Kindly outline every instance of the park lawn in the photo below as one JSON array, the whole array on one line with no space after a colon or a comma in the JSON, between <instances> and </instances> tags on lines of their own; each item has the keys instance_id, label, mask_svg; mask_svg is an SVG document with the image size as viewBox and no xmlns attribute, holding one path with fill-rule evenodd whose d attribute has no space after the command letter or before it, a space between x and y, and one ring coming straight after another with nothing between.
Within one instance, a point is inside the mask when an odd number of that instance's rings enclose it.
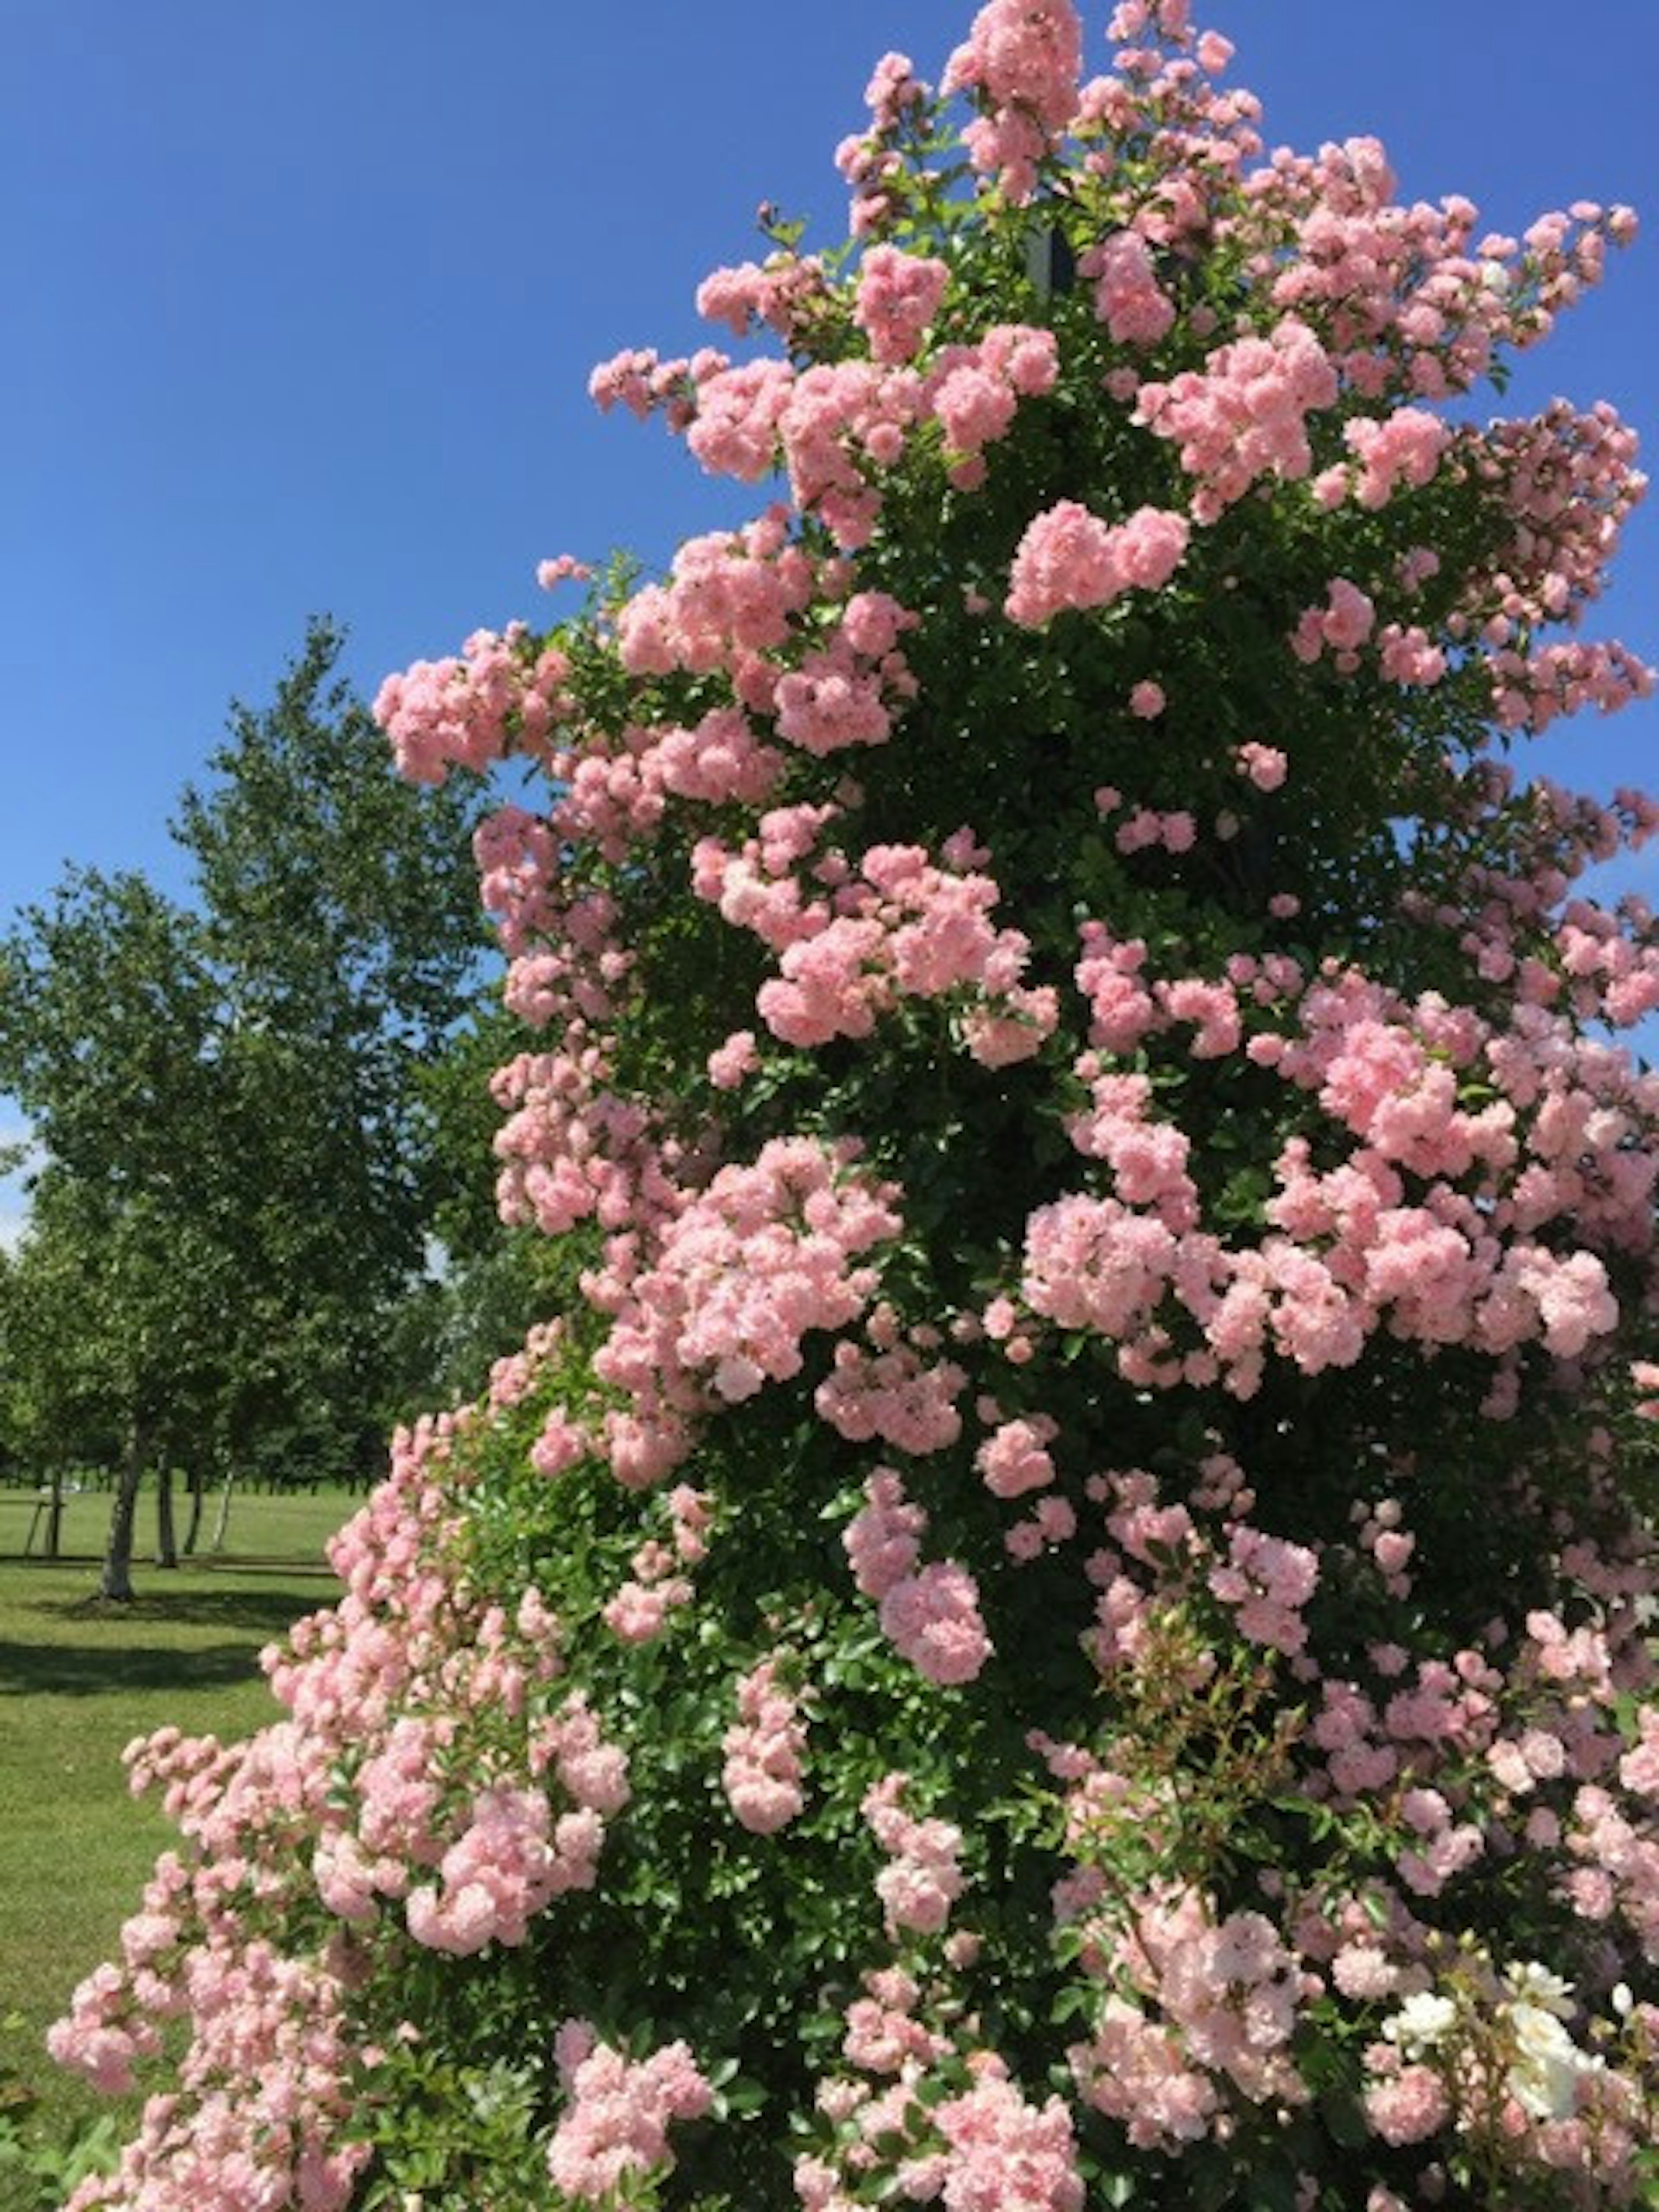
<instances>
[{"instance_id":1,"label":"park lawn","mask_svg":"<svg viewBox=\"0 0 1659 2212\"><path fill-rule=\"evenodd\" d=\"M338 1592L322 1552L325 1540L361 1501L333 1491L237 1498L223 1554L164 1572L135 1547L134 1602L106 1606L94 1597L108 1497L74 1497L65 1515L63 1562L50 1565L19 1556L33 1508L33 1495L0 1492L0 2021L20 2014L22 2025L0 2039L0 2069L40 2094L40 2126L57 2135L106 2106L45 2057L41 2039L77 1980L108 1955L158 1852L177 1838L153 1803L130 1796L119 1754L131 1740L170 1723L191 1734L243 1735L278 1713L257 1663L260 1648Z\"/></svg>"}]
</instances>

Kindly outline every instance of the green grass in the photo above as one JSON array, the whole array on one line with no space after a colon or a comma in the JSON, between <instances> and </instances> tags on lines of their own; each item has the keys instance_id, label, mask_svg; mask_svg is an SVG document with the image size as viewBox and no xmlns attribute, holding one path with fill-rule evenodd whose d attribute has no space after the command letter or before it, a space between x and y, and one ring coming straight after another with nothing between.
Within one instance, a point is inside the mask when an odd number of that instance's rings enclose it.
<instances>
[{"instance_id":1,"label":"green grass","mask_svg":"<svg viewBox=\"0 0 1659 2212\"><path fill-rule=\"evenodd\" d=\"M59 1563L19 1557L33 1510L33 1493L0 1491L0 2022L16 2014L22 2025L0 2039L0 2080L9 2070L41 2097L36 2118L42 2130L58 2135L106 2107L45 2057L41 2039L77 1981L108 1955L156 1856L175 1836L151 1802L130 1796L119 1754L130 1741L169 1722L191 1733L241 1735L278 1713L258 1667L258 1650L301 1614L332 1600L338 1588L323 1559L323 1543L356 1504L343 1492L237 1498L223 1553L167 1571L149 1565L146 1548L135 1547L135 1601L112 1607L95 1596L109 1498L94 1493L68 1501ZM152 1528L141 1516L140 1537L148 1546Z\"/></svg>"}]
</instances>

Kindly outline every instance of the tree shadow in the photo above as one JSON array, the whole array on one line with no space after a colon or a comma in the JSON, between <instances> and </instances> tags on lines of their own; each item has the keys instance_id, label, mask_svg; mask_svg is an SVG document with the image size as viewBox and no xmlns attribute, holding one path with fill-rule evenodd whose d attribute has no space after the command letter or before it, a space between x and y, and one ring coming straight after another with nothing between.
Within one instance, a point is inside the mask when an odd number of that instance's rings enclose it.
<instances>
[{"instance_id":1,"label":"tree shadow","mask_svg":"<svg viewBox=\"0 0 1659 2212\"><path fill-rule=\"evenodd\" d=\"M43 1601L30 1608L60 1632L70 1632L72 1642L0 1640L0 1696L38 1693L95 1695L109 1691L194 1688L258 1679L258 1651L264 1643L285 1632L296 1620L316 1608L313 1599L296 1590L232 1589L140 1596L124 1604L91 1598ZM145 1640L146 1628L167 1632L194 1628L216 1631L223 1641L207 1643Z\"/></svg>"},{"instance_id":2,"label":"tree shadow","mask_svg":"<svg viewBox=\"0 0 1659 2212\"><path fill-rule=\"evenodd\" d=\"M228 1635L243 1634L252 1638L282 1632L303 1614L318 1608L313 1595L287 1587L261 1589L231 1587L221 1590L146 1589L129 1601L107 1601L94 1594L71 1599L56 1598L39 1602L33 1610L58 1622L84 1626L95 1633L106 1628L118 1632L135 1626L217 1628Z\"/></svg>"},{"instance_id":3,"label":"tree shadow","mask_svg":"<svg viewBox=\"0 0 1659 2212\"><path fill-rule=\"evenodd\" d=\"M114 1692L144 1691L189 1691L255 1680L259 1674L257 1650L245 1641L188 1647L123 1643L107 1645L34 1645L0 1642L0 1696L49 1694L93 1697Z\"/></svg>"}]
</instances>

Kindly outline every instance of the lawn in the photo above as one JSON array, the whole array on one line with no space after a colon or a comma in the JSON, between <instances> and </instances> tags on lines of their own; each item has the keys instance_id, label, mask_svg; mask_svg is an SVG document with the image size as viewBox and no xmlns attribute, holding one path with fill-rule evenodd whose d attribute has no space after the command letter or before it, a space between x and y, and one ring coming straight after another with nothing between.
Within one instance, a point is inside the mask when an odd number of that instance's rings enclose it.
<instances>
[{"instance_id":1,"label":"lawn","mask_svg":"<svg viewBox=\"0 0 1659 2212\"><path fill-rule=\"evenodd\" d=\"M243 1735L277 1712L257 1664L259 1650L301 1614L331 1601L338 1588L324 1562L323 1544L357 1502L343 1492L240 1497L233 1508L224 1553L164 1572L135 1550L135 1601L111 1607L94 1596L108 1499L93 1493L69 1500L58 1563L20 1557L34 1509L33 1493L0 1491L0 2021L15 2013L23 2024L0 2041L0 2065L40 2093L40 2124L55 2133L104 2108L44 2056L41 2038L77 1980L107 1955L157 1853L173 1835L151 1802L130 1797L119 1755L129 1741L169 1722L192 1734Z\"/></svg>"}]
</instances>

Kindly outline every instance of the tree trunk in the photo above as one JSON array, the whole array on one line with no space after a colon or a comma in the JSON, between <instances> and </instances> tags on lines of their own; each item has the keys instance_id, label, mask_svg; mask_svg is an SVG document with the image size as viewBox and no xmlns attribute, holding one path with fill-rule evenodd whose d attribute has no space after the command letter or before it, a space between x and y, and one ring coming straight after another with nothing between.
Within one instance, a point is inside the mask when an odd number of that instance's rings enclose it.
<instances>
[{"instance_id":1,"label":"tree trunk","mask_svg":"<svg viewBox=\"0 0 1659 2212\"><path fill-rule=\"evenodd\" d=\"M228 1470L220 1498L216 1524L210 1548L215 1555L222 1552L227 1534L235 1478L234 1468Z\"/></svg>"},{"instance_id":2,"label":"tree trunk","mask_svg":"<svg viewBox=\"0 0 1659 2212\"><path fill-rule=\"evenodd\" d=\"M155 1564L160 1569L177 1569L179 1563L173 1509L173 1472L170 1463L164 1462L159 1469L156 1500L156 1540Z\"/></svg>"},{"instance_id":3,"label":"tree trunk","mask_svg":"<svg viewBox=\"0 0 1659 2212\"><path fill-rule=\"evenodd\" d=\"M142 1424L135 1418L129 1427L126 1455L118 1475L100 1586L100 1595L108 1601L130 1601L134 1596L131 1570L137 1499L144 1465L146 1439Z\"/></svg>"},{"instance_id":4,"label":"tree trunk","mask_svg":"<svg viewBox=\"0 0 1659 2212\"><path fill-rule=\"evenodd\" d=\"M50 1493L46 1520L45 1555L47 1559L56 1561L60 1558L62 1522L64 1510L64 1478L61 1468L54 1467L48 1480Z\"/></svg>"},{"instance_id":5,"label":"tree trunk","mask_svg":"<svg viewBox=\"0 0 1659 2212\"><path fill-rule=\"evenodd\" d=\"M194 1459L188 1472L189 1516L182 1548L185 1557L193 1557L198 1543L204 1505L205 1476L202 1462Z\"/></svg>"}]
</instances>

